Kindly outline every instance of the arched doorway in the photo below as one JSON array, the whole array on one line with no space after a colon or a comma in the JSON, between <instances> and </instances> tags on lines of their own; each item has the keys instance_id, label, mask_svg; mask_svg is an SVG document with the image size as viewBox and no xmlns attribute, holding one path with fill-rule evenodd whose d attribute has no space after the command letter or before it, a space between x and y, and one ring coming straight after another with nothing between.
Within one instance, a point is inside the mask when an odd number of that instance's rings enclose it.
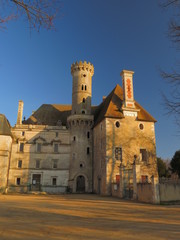
<instances>
[{"instance_id":1,"label":"arched doorway","mask_svg":"<svg viewBox=\"0 0 180 240\"><path fill-rule=\"evenodd\" d=\"M77 177L76 188L76 192L85 192L85 177L81 175Z\"/></svg>"}]
</instances>

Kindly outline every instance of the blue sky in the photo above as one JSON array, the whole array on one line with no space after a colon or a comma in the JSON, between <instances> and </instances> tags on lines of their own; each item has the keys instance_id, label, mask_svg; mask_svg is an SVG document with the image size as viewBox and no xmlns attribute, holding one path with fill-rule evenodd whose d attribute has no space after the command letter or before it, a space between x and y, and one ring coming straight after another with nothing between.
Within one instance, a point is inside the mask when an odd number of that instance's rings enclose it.
<instances>
[{"instance_id":1,"label":"blue sky","mask_svg":"<svg viewBox=\"0 0 180 240\"><path fill-rule=\"evenodd\" d=\"M175 49L170 41L166 36L168 24L173 11L162 11L158 5L158 1L138 0L67 0L62 1L63 5L60 12L60 16L55 23L56 31L50 31L42 30L38 33L34 31L30 33L28 28L28 24L22 19L8 23L6 31L0 31L0 80L1 84L0 105L0 112L6 115L12 126L16 123L18 103L19 99L24 101L24 116L29 117L34 109L35 110L43 103L71 104L72 84L72 79L70 71L71 64L76 61L83 60L92 62L95 68L95 73L93 77L93 92L92 101L93 105L99 104L102 100L102 96L107 96L117 83L122 85L120 73L123 69L132 70L135 72L134 77L134 89L135 99L149 112L157 119L156 128L157 155L166 158L172 158L176 150L180 149L180 137L177 133L178 129L173 118L166 115L161 94L162 90L165 94L170 94L170 86L161 79L158 69L171 70L171 68L177 64L178 56Z\"/></svg>"}]
</instances>

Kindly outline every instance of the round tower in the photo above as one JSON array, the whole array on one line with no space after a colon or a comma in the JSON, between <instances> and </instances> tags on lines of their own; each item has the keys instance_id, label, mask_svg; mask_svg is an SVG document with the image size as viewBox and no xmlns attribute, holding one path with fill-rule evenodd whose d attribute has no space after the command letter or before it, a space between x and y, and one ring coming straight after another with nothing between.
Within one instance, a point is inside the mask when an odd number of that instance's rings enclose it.
<instances>
[{"instance_id":1,"label":"round tower","mask_svg":"<svg viewBox=\"0 0 180 240\"><path fill-rule=\"evenodd\" d=\"M75 114L91 114L91 106L92 86L92 77L94 73L94 68L92 64L85 61L84 62L80 61L79 63L77 62L71 65L71 73L73 78L72 97L72 115Z\"/></svg>"},{"instance_id":2,"label":"round tower","mask_svg":"<svg viewBox=\"0 0 180 240\"><path fill-rule=\"evenodd\" d=\"M92 130L94 121L94 117L91 113L91 107L92 85L92 77L94 73L94 68L91 63L81 62L72 64L71 69L71 73L73 78L72 97L72 113L67 120L70 131L71 151L70 159L69 182L69 187L72 192L92 192Z\"/></svg>"}]
</instances>

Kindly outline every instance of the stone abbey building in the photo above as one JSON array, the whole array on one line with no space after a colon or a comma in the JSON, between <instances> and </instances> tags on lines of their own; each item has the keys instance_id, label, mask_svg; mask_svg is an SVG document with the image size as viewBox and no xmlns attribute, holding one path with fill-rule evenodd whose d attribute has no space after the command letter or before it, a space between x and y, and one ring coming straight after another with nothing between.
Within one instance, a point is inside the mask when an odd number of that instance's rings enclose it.
<instances>
[{"instance_id":1,"label":"stone abbey building","mask_svg":"<svg viewBox=\"0 0 180 240\"><path fill-rule=\"evenodd\" d=\"M37 109L27 120L22 121L23 113L23 101L19 101L17 124L12 128L4 115L0 114L0 188L2 192L18 192L41 191L50 193L73 192L93 192L111 196L113 183L120 184L122 197L129 193L133 188L134 181L138 182L151 182L152 178L158 178L156 156L155 131L154 125L156 121L141 105L134 100L133 87L133 72L125 70L121 71L122 83L122 88L117 84L107 97L103 97L102 103L97 106L91 106L92 90L92 79L94 72L93 64L79 61L71 65L72 83L72 105L50 104L44 104ZM133 173L133 166L136 165L135 170L135 179Z\"/></svg>"}]
</instances>

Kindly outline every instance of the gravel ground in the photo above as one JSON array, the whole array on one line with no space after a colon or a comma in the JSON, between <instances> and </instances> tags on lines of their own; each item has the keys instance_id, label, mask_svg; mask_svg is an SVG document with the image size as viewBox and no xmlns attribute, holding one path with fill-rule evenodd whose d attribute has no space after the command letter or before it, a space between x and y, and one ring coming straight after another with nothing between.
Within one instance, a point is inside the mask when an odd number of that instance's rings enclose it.
<instances>
[{"instance_id":1,"label":"gravel ground","mask_svg":"<svg viewBox=\"0 0 180 240\"><path fill-rule=\"evenodd\" d=\"M153 205L124 201L110 197L102 197L95 195L70 194L68 195L0 195L0 240L7 239L19 240L50 239L57 239L64 240L70 239L87 240L91 239L100 240L112 240L120 239L124 240L129 239L138 240L142 239L147 240L163 240L180 239L180 205Z\"/></svg>"}]
</instances>

